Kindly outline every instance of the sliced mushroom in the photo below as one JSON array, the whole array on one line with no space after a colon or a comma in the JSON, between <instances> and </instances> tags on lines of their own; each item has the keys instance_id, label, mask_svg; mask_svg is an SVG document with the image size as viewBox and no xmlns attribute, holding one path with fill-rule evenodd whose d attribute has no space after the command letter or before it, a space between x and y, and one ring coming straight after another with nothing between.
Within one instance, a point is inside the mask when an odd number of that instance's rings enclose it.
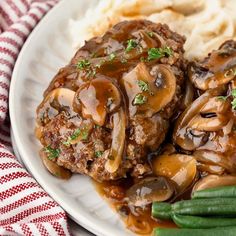
<instances>
[{"instance_id":1,"label":"sliced mushroom","mask_svg":"<svg viewBox=\"0 0 236 236\"><path fill-rule=\"evenodd\" d=\"M174 185L164 177L160 176L161 177L147 177L142 180L127 190L126 195L128 203L133 205L136 206L144 206L149 204L155 201L161 202L170 199L175 191Z\"/></svg>"},{"instance_id":2,"label":"sliced mushroom","mask_svg":"<svg viewBox=\"0 0 236 236\"><path fill-rule=\"evenodd\" d=\"M216 89L214 90L210 90L206 92L193 102L191 106L186 109L179 118L176 123L173 134L173 138L174 142L184 149L190 151L195 149L203 145L207 142L210 132L222 130L227 123L229 122L230 118L227 114L230 110L230 105L229 101L223 101L217 98L222 93L222 89Z\"/></svg>"},{"instance_id":3,"label":"sliced mushroom","mask_svg":"<svg viewBox=\"0 0 236 236\"><path fill-rule=\"evenodd\" d=\"M209 99L206 103L199 111L198 115L197 115L189 122L189 126L193 129L201 131L216 131L223 128L228 122L229 120L225 113L230 107L230 105L229 101L227 101L221 100L216 97L211 97L213 98L209 98Z\"/></svg>"},{"instance_id":4,"label":"sliced mushroom","mask_svg":"<svg viewBox=\"0 0 236 236\"><path fill-rule=\"evenodd\" d=\"M108 157L108 159L105 165L105 168L108 172L113 173L118 169L120 165L122 160L125 142L126 119L125 113L122 107L118 112L114 113L112 117L113 118L113 122L112 141L111 148Z\"/></svg>"},{"instance_id":5,"label":"sliced mushroom","mask_svg":"<svg viewBox=\"0 0 236 236\"><path fill-rule=\"evenodd\" d=\"M102 126L105 121L107 113L110 113L116 110L119 106L121 102L121 96L119 90L115 84L108 79L104 78L96 78L91 81L84 84L79 88L76 94L74 102L74 106L77 111L81 111L84 118L91 118L95 124Z\"/></svg>"},{"instance_id":6,"label":"sliced mushroom","mask_svg":"<svg viewBox=\"0 0 236 236\"><path fill-rule=\"evenodd\" d=\"M209 164L202 163L198 163L197 167L198 171L200 171L202 173L207 174L205 173L209 174L213 174L220 175L224 174L225 170L222 166L214 165L207 163Z\"/></svg>"},{"instance_id":7,"label":"sliced mushroom","mask_svg":"<svg viewBox=\"0 0 236 236\"><path fill-rule=\"evenodd\" d=\"M199 180L195 185L192 191L193 192L206 189L213 188L217 187L226 186L236 185L236 176L230 175L221 176L215 175L209 175Z\"/></svg>"},{"instance_id":8,"label":"sliced mushroom","mask_svg":"<svg viewBox=\"0 0 236 236\"><path fill-rule=\"evenodd\" d=\"M65 167L60 166L55 162L51 160L49 160L46 154L42 149L40 152L40 156L44 165L51 174L59 178L64 179L68 179L70 178L72 174L69 170L64 168Z\"/></svg>"},{"instance_id":9,"label":"sliced mushroom","mask_svg":"<svg viewBox=\"0 0 236 236\"><path fill-rule=\"evenodd\" d=\"M202 90L204 90L216 88L231 81L235 77L236 59L236 45L234 41L227 41L221 46L219 50L214 51L205 59L201 62L198 63L194 62L189 64L188 70L188 74L190 79L195 86L196 87Z\"/></svg>"},{"instance_id":10,"label":"sliced mushroom","mask_svg":"<svg viewBox=\"0 0 236 236\"><path fill-rule=\"evenodd\" d=\"M165 155L157 156L153 159L152 164L153 172L158 176L164 176L169 178L177 184L179 192L183 192L193 181L196 175L197 171L196 162L193 156L180 154L175 154L167 155L163 154Z\"/></svg>"},{"instance_id":11,"label":"sliced mushroom","mask_svg":"<svg viewBox=\"0 0 236 236\"><path fill-rule=\"evenodd\" d=\"M57 88L50 92L44 99L37 109L37 122L39 126L42 125L46 124L48 122L54 117L59 114L59 113L64 112L65 115L70 116L75 116L76 114L74 111L72 106L74 97L75 96L75 92L69 89L65 88Z\"/></svg>"},{"instance_id":12,"label":"sliced mushroom","mask_svg":"<svg viewBox=\"0 0 236 236\"><path fill-rule=\"evenodd\" d=\"M147 116L151 116L155 113L159 111L164 107L172 100L175 93L176 87L176 80L175 76L171 70L167 65L159 64L161 65L154 66L150 72L149 71L145 64L141 62L132 70L128 73L122 77L121 82L126 92L129 102L129 112L131 116L138 114L146 114ZM143 100L139 103L137 103L136 100L138 96ZM146 86L142 88L142 84Z\"/></svg>"},{"instance_id":13,"label":"sliced mushroom","mask_svg":"<svg viewBox=\"0 0 236 236\"><path fill-rule=\"evenodd\" d=\"M215 151L205 150L198 150L193 153L193 154L195 158L198 162L208 164L208 165L219 166L225 169L229 172L231 173L235 173L236 171L236 164L234 159L234 155L229 155L220 153Z\"/></svg>"},{"instance_id":14,"label":"sliced mushroom","mask_svg":"<svg viewBox=\"0 0 236 236\"><path fill-rule=\"evenodd\" d=\"M204 131L217 131L220 129L221 129L227 124L228 120L226 116L220 115L217 116L216 113L210 114L209 113L206 115L210 115L208 117L204 117L204 116L200 114L196 116L190 121L189 125L193 130ZM211 116L213 117L210 117Z\"/></svg>"},{"instance_id":15,"label":"sliced mushroom","mask_svg":"<svg viewBox=\"0 0 236 236\"><path fill-rule=\"evenodd\" d=\"M190 81L188 80L186 81L185 92L183 100L183 108L185 109L193 102L194 96L194 90L192 85Z\"/></svg>"}]
</instances>

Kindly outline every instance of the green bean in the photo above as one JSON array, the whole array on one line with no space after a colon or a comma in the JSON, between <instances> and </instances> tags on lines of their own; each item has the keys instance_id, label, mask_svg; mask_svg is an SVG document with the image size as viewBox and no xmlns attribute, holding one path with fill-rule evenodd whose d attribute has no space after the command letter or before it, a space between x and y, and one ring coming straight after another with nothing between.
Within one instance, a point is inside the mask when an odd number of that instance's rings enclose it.
<instances>
[{"instance_id":1,"label":"green bean","mask_svg":"<svg viewBox=\"0 0 236 236\"><path fill-rule=\"evenodd\" d=\"M236 198L215 198L213 199L200 199L184 200L176 202L173 205L172 203L172 208L173 210L177 210L182 209L188 207L193 207L200 206L198 207L204 206L208 206L225 205L236 205Z\"/></svg>"},{"instance_id":2,"label":"green bean","mask_svg":"<svg viewBox=\"0 0 236 236\"><path fill-rule=\"evenodd\" d=\"M171 214L189 215L204 216L217 216L236 217L236 199L228 198L216 198L214 199L201 199L185 200L177 202L171 205L168 203L155 202L152 206L152 216L156 218L163 219L171 219Z\"/></svg>"},{"instance_id":3,"label":"green bean","mask_svg":"<svg viewBox=\"0 0 236 236\"><path fill-rule=\"evenodd\" d=\"M154 202L152 205L152 216L156 218L163 219L171 219L171 204L163 202Z\"/></svg>"},{"instance_id":4,"label":"green bean","mask_svg":"<svg viewBox=\"0 0 236 236\"><path fill-rule=\"evenodd\" d=\"M176 223L175 224L182 228L193 228L197 229L202 228L202 229L209 228L221 227L232 226L236 226L236 218L225 218L209 217L205 217L193 216L175 215L175 214L172 216L172 220Z\"/></svg>"},{"instance_id":5,"label":"green bean","mask_svg":"<svg viewBox=\"0 0 236 236\"><path fill-rule=\"evenodd\" d=\"M193 193L192 198L195 199L200 198L198 199L207 198L217 198L221 197L226 198L231 198L236 197L236 186L227 186L223 187L220 187L208 189L197 191Z\"/></svg>"},{"instance_id":6,"label":"green bean","mask_svg":"<svg viewBox=\"0 0 236 236\"><path fill-rule=\"evenodd\" d=\"M194 205L190 207L186 207L173 210L173 214L190 215L209 216L213 215L218 216L223 216L236 217L236 205L220 205L210 206L204 205L200 206L196 205L195 207Z\"/></svg>"},{"instance_id":7,"label":"green bean","mask_svg":"<svg viewBox=\"0 0 236 236\"><path fill-rule=\"evenodd\" d=\"M235 236L236 234L236 227L224 227L220 228L204 229L171 229L159 228L155 228L153 232L153 236Z\"/></svg>"}]
</instances>

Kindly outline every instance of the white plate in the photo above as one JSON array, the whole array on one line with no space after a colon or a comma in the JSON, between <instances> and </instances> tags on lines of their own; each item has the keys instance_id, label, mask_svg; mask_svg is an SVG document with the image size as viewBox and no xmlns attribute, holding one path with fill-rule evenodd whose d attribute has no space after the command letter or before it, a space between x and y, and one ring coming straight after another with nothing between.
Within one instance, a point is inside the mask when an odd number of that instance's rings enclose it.
<instances>
[{"instance_id":1,"label":"white plate","mask_svg":"<svg viewBox=\"0 0 236 236\"><path fill-rule=\"evenodd\" d=\"M22 160L28 169L44 189L67 211L70 217L87 229L97 235L104 236L129 236L134 235L126 229L116 213L112 211L105 201L101 198L95 190L89 178L79 175L75 175L68 181L59 180L48 173L42 164L38 154L40 146L34 135L35 119L35 109L42 99L43 91L47 88L48 84L59 68L68 63L74 52L72 48L70 40L65 33L69 18L75 17L79 15L83 16L87 8L95 6L99 0L63 0L41 21L28 38L19 56L13 73L10 90L10 113L12 128L17 147Z\"/></svg>"},{"instance_id":2,"label":"white plate","mask_svg":"<svg viewBox=\"0 0 236 236\"><path fill-rule=\"evenodd\" d=\"M75 221L69 220L69 225L71 234L74 236L91 236L95 235L90 233L90 232L83 228L79 225L74 222ZM11 131L11 142L13 147L14 153L17 158L17 159L20 163L24 165L24 163L23 163L17 147L14 136L12 132L12 129Z\"/></svg>"}]
</instances>

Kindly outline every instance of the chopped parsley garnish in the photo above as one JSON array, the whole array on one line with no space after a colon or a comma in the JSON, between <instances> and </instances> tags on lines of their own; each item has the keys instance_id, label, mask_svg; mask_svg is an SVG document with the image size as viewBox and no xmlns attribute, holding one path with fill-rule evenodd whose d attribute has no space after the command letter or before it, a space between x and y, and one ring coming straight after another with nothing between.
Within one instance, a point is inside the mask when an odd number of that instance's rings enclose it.
<instances>
[{"instance_id":1,"label":"chopped parsley garnish","mask_svg":"<svg viewBox=\"0 0 236 236\"><path fill-rule=\"evenodd\" d=\"M96 157L101 157L103 155L103 151L96 151L95 154Z\"/></svg>"},{"instance_id":2,"label":"chopped parsley garnish","mask_svg":"<svg viewBox=\"0 0 236 236\"><path fill-rule=\"evenodd\" d=\"M218 96L217 99L225 101L227 100L228 96Z\"/></svg>"},{"instance_id":3,"label":"chopped parsley garnish","mask_svg":"<svg viewBox=\"0 0 236 236\"><path fill-rule=\"evenodd\" d=\"M49 160L52 160L58 157L60 153L60 149L55 149L51 148L50 144L49 146L45 147L45 151L48 155L47 156Z\"/></svg>"},{"instance_id":4,"label":"chopped parsley garnish","mask_svg":"<svg viewBox=\"0 0 236 236\"><path fill-rule=\"evenodd\" d=\"M231 93L234 98L236 97L236 89L233 89Z\"/></svg>"},{"instance_id":5,"label":"chopped parsley garnish","mask_svg":"<svg viewBox=\"0 0 236 236\"><path fill-rule=\"evenodd\" d=\"M138 45L138 43L133 39L129 39L127 42L126 52L128 52L137 47Z\"/></svg>"},{"instance_id":6,"label":"chopped parsley garnish","mask_svg":"<svg viewBox=\"0 0 236 236\"><path fill-rule=\"evenodd\" d=\"M146 59L142 56L141 58L140 56L140 61L142 62L146 62Z\"/></svg>"},{"instance_id":7,"label":"chopped parsley garnish","mask_svg":"<svg viewBox=\"0 0 236 236\"><path fill-rule=\"evenodd\" d=\"M81 128L76 129L72 135L68 137L67 141L63 142L64 145L68 146L70 145L72 141L76 140L79 136L81 136L81 140L86 140L88 137L88 132L87 128L83 127L85 128L79 129Z\"/></svg>"},{"instance_id":8,"label":"chopped parsley garnish","mask_svg":"<svg viewBox=\"0 0 236 236\"><path fill-rule=\"evenodd\" d=\"M155 32L147 32L148 36L152 38L154 33Z\"/></svg>"},{"instance_id":9,"label":"chopped parsley garnish","mask_svg":"<svg viewBox=\"0 0 236 236\"><path fill-rule=\"evenodd\" d=\"M227 70L224 75L224 77L227 77L236 76L236 69L234 69L230 68L232 69Z\"/></svg>"},{"instance_id":10,"label":"chopped parsley garnish","mask_svg":"<svg viewBox=\"0 0 236 236\"><path fill-rule=\"evenodd\" d=\"M94 77L96 74L96 70L89 70L88 74L86 75L89 77Z\"/></svg>"},{"instance_id":11,"label":"chopped parsley garnish","mask_svg":"<svg viewBox=\"0 0 236 236\"><path fill-rule=\"evenodd\" d=\"M133 103L135 104L133 105L140 105L144 104L147 100L147 97L145 95L141 94L137 94L134 99Z\"/></svg>"},{"instance_id":12,"label":"chopped parsley garnish","mask_svg":"<svg viewBox=\"0 0 236 236\"><path fill-rule=\"evenodd\" d=\"M91 63L87 60L86 59L79 61L77 64L77 68L80 69L84 69L88 67L88 65L89 67Z\"/></svg>"},{"instance_id":13,"label":"chopped parsley garnish","mask_svg":"<svg viewBox=\"0 0 236 236\"><path fill-rule=\"evenodd\" d=\"M231 93L231 94L233 98L233 102L232 100L231 104L234 111L236 108L236 89L233 89Z\"/></svg>"},{"instance_id":14,"label":"chopped parsley garnish","mask_svg":"<svg viewBox=\"0 0 236 236\"><path fill-rule=\"evenodd\" d=\"M111 53L109 56L109 60L111 61L115 59L116 55L115 53Z\"/></svg>"},{"instance_id":15,"label":"chopped parsley garnish","mask_svg":"<svg viewBox=\"0 0 236 236\"><path fill-rule=\"evenodd\" d=\"M233 110L235 110L236 108L236 99L235 97L231 103Z\"/></svg>"},{"instance_id":16,"label":"chopped parsley garnish","mask_svg":"<svg viewBox=\"0 0 236 236\"><path fill-rule=\"evenodd\" d=\"M218 96L217 98L221 100L226 101L226 99L230 96L234 97L233 98L232 102L231 100L232 109L235 110L236 110L236 89L232 89L231 94L226 96Z\"/></svg>"},{"instance_id":17,"label":"chopped parsley garnish","mask_svg":"<svg viewBox=\"0 0 236 236\"><path fill-rule=\"evenodd\" d=\"M159 59L166 56L168 57L172 55L173 54L173 50L169 47L165 46L167 47L159 48L152 48L148 50L148 60L150 61L152 60Z\"/></svg>"},{"instance_id":18,"label":"chopped parsley garnish","mask_svg":"<svg viewBox=\"0 0 236 236\"><path fill-rule=\"evenodd\" d=\"M142 80L138 80L138 85L142 92L143 91L147 91L145 92L149 91L149 88L148 83Z\"/></svg>"}]
</instances>

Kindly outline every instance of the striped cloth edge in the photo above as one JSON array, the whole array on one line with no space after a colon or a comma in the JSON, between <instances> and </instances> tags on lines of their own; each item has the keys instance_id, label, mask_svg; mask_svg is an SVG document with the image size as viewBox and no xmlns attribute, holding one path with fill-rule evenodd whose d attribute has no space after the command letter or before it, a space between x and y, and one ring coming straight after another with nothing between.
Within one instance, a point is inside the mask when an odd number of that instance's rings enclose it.
<instances>
[{"instance_id":1,"label":"striped cloth edge","mask_svg":"<svg viewBox=\"0 0 236 236\"><path fill-rule=\"evenodd\" d=\"M71 235L68 226L66 214L60 206L52 199L48 195L37 183L27 171L22 166L16 159L16 157L11 153L12 149L10 135L10 122L8 112L8 101L9 87L13 68L18 55L26 39L32 30L43 16L59 1L56 0L0 0L0 235L24 235L28 236L39 235L47 236L52 235Z\"/></svg>"}]
</instances>

